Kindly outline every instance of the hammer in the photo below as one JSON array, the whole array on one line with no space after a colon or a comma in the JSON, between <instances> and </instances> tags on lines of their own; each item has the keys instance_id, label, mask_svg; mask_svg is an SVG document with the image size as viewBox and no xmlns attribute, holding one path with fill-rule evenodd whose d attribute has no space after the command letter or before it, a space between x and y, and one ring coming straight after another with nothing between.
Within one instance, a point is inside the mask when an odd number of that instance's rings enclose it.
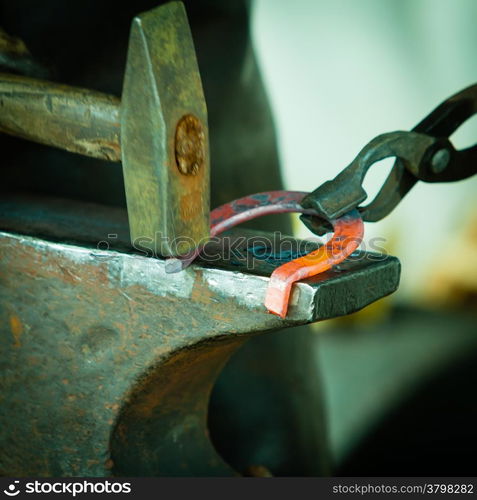
<instances>
[{"instance_id":1,"label":"hammer","mask_svg":"<svg viewBox=\"0 0 477 500\"><path fill-rule=\"evenodd\" d=\"M187 253L209 238L209 159L207 111L192 38L184 6L181 2L172 2L136 16L132 23L121 101L114 96L94 91L11 74L0 73L0 131L13 135L88 156L122 163L132 247L151 250L158 256L175 256Z\"/></svg>"}]
</instances>

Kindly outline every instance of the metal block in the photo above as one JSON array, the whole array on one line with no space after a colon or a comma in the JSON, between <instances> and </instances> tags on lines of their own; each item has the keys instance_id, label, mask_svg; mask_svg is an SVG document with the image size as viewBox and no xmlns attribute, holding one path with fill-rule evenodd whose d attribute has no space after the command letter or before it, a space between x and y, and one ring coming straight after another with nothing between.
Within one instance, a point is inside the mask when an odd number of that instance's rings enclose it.
<instances>
[{"instance_id":1,"label":"metal block","mask_svg":"<svg viewBox=\"0 0 477 500\"><path fill-rule=\"evenodd\" d=\"M249 336L279 328L313 322L353 312L397 289L400 265L395 257L360 254L328 273L296 284L288 317L284 321L266 311L263 301L270 272L288 256L272 246L257 254L258 243L275 240L272 234L240 231L231 236L228 247L218 240L216 249L231 248L233 256L196 264L179 274L165 275L164 261L136 252L130 248L125 212L92 204L28 197L4 199L0 204L0 321L0 474L10 476L204 475L233 475L209 441L206 419L209 396L215 380L226 360ZM292 252L300 250L300 243L287 237ZM112 243L109 249L103 249L99 241Z\"/></svg>"},{"instance_id":2,"label":"metal block","mask_svg":"<svg viewBox=\"0 0 477 500\"><path fill-rule=\"evenodd\" d=\"M121 106L121 139L122 159L131 235L131 240L138 246L152 249L159 255L177 255L191 250L209 236L209 166L207 112L193 43L183 3L173 2L147 12L136 17L132 24Z\"/></svg>"}]
</instances>

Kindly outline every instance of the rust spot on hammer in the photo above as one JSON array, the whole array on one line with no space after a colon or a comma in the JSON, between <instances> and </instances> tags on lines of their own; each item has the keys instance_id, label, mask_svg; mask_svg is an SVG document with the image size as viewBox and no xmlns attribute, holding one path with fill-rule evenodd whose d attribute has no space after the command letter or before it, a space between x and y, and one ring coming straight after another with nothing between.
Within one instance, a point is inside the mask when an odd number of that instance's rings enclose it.
<instances>
[{"instance_id":1,"label":"rust spot on hammer","mask_svg":"<svg viewBox=\"0 0 477 500\"><path fill-rule=\"evenodd\" d=\"M205 133L202 125L199 119L192 114L188 114L181 118L176 128L175 141L175 151L176 161L179 171L184 175L196 175L204 163L205 155Z\"/></svg>"},{"instance_id":2,"label":"rust spot on hammer","mask_svg":"<svg viewBox=\"0 0 477 500\"><path fill-rule=\"evenodd\" d=\"M14 340L14 347L21 347L21 344L20 339L23 332L23 326L19 318L15 315L11 315L10 318L10 327Z\"/></svg>"}]
</instances>

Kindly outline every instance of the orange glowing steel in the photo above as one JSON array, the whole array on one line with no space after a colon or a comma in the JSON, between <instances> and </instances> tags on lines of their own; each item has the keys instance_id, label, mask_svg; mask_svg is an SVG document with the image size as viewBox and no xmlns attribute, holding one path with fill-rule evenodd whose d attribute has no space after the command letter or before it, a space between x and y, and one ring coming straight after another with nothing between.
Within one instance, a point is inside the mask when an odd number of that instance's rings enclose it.
<instances>
[{"instance_id":1,"label":"orange glowing steel","mask_svg":"<svg viewBox=\"0 0 477 500\"><path fill-rule=\"evenodd\" d=\"M279 267L272 273L265 298L265 306L272 313L284 318L286 317L290 295L293 283L302 279L314 276L327 270L344 260L357 249L362 240L364 232L364 225L358 211L354 209L341 218L331 221L334 229L334 235L331 240L318 249L304 256L289 262Z\"/></svg>"}]
</instances>

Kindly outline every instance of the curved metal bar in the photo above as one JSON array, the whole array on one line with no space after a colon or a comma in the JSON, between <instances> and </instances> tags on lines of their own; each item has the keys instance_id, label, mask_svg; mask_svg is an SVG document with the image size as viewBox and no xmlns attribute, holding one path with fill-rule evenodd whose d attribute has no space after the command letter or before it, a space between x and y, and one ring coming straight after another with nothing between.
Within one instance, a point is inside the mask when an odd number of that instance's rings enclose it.
<instances>
[{"instance_id":1,"label":"curved metal bar","mask_svg":"<svg viewBox=\"0 0 477 500\"><path fill-rule=\"evenodd\" d=\"M315 210L302 207L301 202L308 193L307 192L279 190L252 194L220 206L211 211L210 216L211 221L210 236L213 237L242 223L265 215L281 213L299 213L312 215L316 215ZM180 258L171 258L166 261L166 273L172 273L178 272L189 266L200 253L205 244L200 244L191 252Z\"/></svg>"},{"instance_id":2,"label":"curved metal bar","mask_svg":"<svg viewBox=\"0 0 477 500\"><path fill-rule=\"evenodd\" d=\"M309 254L286 263L279 267L272 273L266 294L265 305L270 312L284 318L286 317L292 285L297 281L314 276L327 270L344 260L357 249L362 240L364 232L364 225L358 210L354 209L342 217L331 221L335 232L333 238L324 245Z\"/></svg>"}]
</instances>

